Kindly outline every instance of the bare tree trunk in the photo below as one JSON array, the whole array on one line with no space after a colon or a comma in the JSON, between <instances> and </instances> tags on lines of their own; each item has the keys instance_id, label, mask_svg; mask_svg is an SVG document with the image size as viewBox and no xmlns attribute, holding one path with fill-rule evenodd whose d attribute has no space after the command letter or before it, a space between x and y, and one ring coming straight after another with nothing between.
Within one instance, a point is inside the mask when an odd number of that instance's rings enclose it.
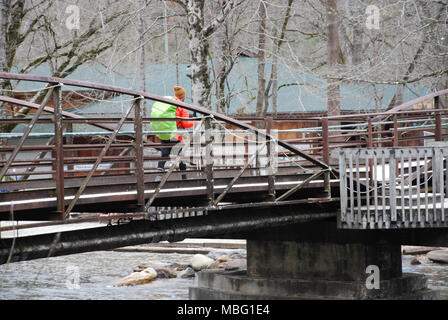
<instances>
[{"instance_id":1,"label":"bare tree trunk","mask_svg":"<svg viewBox=\"0 0 448 320\"><path fill-rule=\"evenodd\" d=\"M7 39L6 39L8 20L8 11L10 3L10 0L0 0L0 71L7 71ZM3 87L5 80L0 79L0 88L4 88Z\"/></svg>"},{"instance_id":2,"label":"bare tree trunk","mask_svg":"<svg viewBox=\"0 0 448 320\"><path fill-rule=\"evenodd\" d=\"M278 106L278 92L279 88L278 83L278 58L280 54L280 50L286 36L286 29L291 16L290 17L291 8L293 4L294 0L288 0L288 5L285 13L280 35L278 40L275 41L276 45L273 58L272 65L270 81L272 84L272 115L274 118L277 116Z\"/></svg>"},{"instance_id":3,"label":"bare tree trunk","mask_svg":"<svg viewBox=\"0 0 448 320\"><path fill-rule=\"evenodd\" d=\"M187 14L187 30L189 41L189 48L191 59L192 98L194 104L210 109L210 97L211 87L208 63L209 55L209 44L208 39L224 21L227 16L234 6L234 0L228 0L224 2L222 12L207 25L205 25L204 8L205 0L187 0L184 4L184 8Z\"/></svg>"},{"instance_id":4,"label":"bare tree trunk","mask_svg":"<svg viewBox=\"0 0 448 320\"><path fill-rule=\"evenodd\" d=\"M340 49L338 33L338 21L336 0L326 0L327 18L327 31L328 35L327 48L328 60L327 97L327 111L329 116L340 115L341 108L340 107L340 84L339 86L340 79L336 78L337 70L337 66L340 61Z\"/></svg>"},{"instance_id":5,"label":"bare tree trunk","mask_svg":"<svg viewBox=\"0 0 448 320\"><path fill-rule=\"evenodd\" d=\"M7 71L7 45L6 40L8 17L8 11L10 3L10 0L0 0L0 71ZM5 119L7 115L6 104L0 104L0 119ZM0 90L5 88L6 84L5 80L0 79ZM8 141L5 139L0 139L0 145L5 145ZM5 153L1 153L1 159L4 160L5 158ZM0 132L4 132L3 125L0 125ZM3 94L3 92L0 93Z\"/></svg>"},{"instance_id":6,"label":"bare tree trunk","mask_svg":"<svg viewBox=\"0 0 448 320\"><path fill-rule=\"evenodd\" d=\"M278 58L276 53L273 58L273 62L271 74L272 80L272 117L275 118L277 117L278 101Z\"/></svg>"},{"instance_id":7,"label":"bare tree trunk","mask_svg":"<svg viewBox=\"0 0 448 320\"><path fill-rule=\"evenodd\" d=\"M209 108L210 106L209 100L211 87L209 75L208 59L209 49L209 45L203 34L204 26L204 8L205 0L187 0L187 13L189 42L189 48L191 55L192 96L193 104L198 105L202 107Z\"/></svg>"},{"instance_id":8,"label":"bare tree trunk","mask_svg":"<svg viewBox=\"0 0 448 320\"><path fill-rule=\"evenodd\" d=\"M146 58L145 45L142 45L140 51L140 65L139 69L140 81L140 87L142 91L146 92ZM145 31L144 24L143 15L140 11L139 18L139 43L143 44L144 42L144 29ZM148 117L148 112L146 106L146 99L144 99L143 98L141 107L143 108L143 116L144 118ZM144 130L149 129L149 125L145 125Z\"/></svg>"},{"instance_id":9,"label":"bare tree trunk","mask_svg":"<svg viewBox=\"0 0 448 320\"><path fill-rule=\"evenodd\" d=\"M263 114L263 108L265 97L265 87L266 83L265 76L265 63L266 65L265 56L266 28L266 7L264 1L260 1L258 9L258 14L260 21L259 25L258 51L258 91L256 109L256 116L260 118Z\"/></svg>"},{"instance_id":10,"label":"bare tree trunk","mask_svg":"<svg viewBox=\"0 0 448 320\"><path fill-rule=\"evenodd\" d=\"M216 32L215 38L214 51L214 63L215 85L215 110L220 113L225 113L226 106L224 93L226 74L226 48L226 34L224 26L221 26Z\"/></svg>"},{"instance_id":11,"label":"bare tree trunk","mask_svg":"<svg viewBox=\"0 0 448 320\"><path fill-rule=\"evenodd\" d=\"M6 44L7 22L8 12L10 0L0 0L0 71L6 71L7 67L7 48ZM1 103L0 104L0 119L5 119L7 115L6 105ZM0 79L0 94L3 94L3 91L1 89L4 89L6 85L6 81ZM3 146L7 144L7 139L0 139L0 146ZM0 160L6 161L6 154L1 152L0 156ZM0 132L4 132L3 125L0 125ZM1 227L1 221L0 224Z\"/></svg>"}]
</instances>

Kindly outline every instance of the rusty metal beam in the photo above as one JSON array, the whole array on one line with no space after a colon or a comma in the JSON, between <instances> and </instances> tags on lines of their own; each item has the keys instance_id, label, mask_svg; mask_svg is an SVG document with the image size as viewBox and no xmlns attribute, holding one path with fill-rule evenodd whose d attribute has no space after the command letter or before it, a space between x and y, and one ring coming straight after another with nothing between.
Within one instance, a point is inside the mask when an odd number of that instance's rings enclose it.
<instances>
[{"instance_id":1,"label":"rusty metal beam","mask_svg":"<svg viewBox=\"0 0 448 320\"><path fill-rule=\"evenodd\" d=\"M264 208L260 206L252 207L220 209L215 211L211 210L206 216L190 217L156 221L136 220L126 224L90 229L72 231L11 239L0 239L0 264L4 264L11 256L11 262L21 261L93 251L113 249L119 247L163 241L179 241L189 237L214 237L242 233L267 227L278 226L325 219L334 219L336 215L331 208L324 208L320 205L302 205L302 210L298 210L296 205L288 204L278 204L273 206L269 205Z\"/></svg>"}]
</instances>

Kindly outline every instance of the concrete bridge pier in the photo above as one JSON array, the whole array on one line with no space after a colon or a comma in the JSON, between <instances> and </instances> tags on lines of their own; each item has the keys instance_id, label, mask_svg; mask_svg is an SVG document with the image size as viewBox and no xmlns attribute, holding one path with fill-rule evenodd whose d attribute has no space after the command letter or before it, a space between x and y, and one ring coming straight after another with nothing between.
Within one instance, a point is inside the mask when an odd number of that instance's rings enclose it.
<instances>
[{"instance_id":1,"label":"concrete bridge pier","mask_svg":"<svg viewBox=\"0 0 448 320\"><path fill-rule=\"evenodd\" d=\"M368 243L355 242L343 243L345 237L331 236L334 241L315 241L314 237L297 237L301 230L305 232L304 225L296 229L287 227L269 231L268 239L262 239L261 234L251 235L247 242L247 270L234 272L209 270L198 273L197 286L189 289L190 299L355 299L438 299L438 292L429 290L426 285L426 278L422 275L402 273L401 248L399 244L389 244L383 241ZM309 225L310 229L306 230L306 234L314 233L324 239L325 227Z\"/></svg>"}]
</instances>

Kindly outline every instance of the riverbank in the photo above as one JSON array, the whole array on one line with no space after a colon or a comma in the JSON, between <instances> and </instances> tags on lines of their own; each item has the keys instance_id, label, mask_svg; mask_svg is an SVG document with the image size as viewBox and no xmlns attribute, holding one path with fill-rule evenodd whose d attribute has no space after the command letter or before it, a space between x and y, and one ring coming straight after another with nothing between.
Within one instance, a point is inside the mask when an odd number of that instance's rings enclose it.
<instances>
[{"instance_id":1,"label":"riverbank","mask_svg":"<svg viewBox=\"0 0 448 320\"><path fill-rule=\"evenodd\" d=\"M199 239L187 238L185 240L173 243L166 241L135 246L129 246L115 249L112 251L123 252L140 252L157 253L202 254L207 254L214 250L221 249L246 249L246 240L214 239Z\"/></svg>"},{"instance_id":2,"label":"riverbank","mask_svg":"<svg viewBox=\"0 0 448 320\"><path fill-rule=\"evenodd\" d=\"M35 299L66 300L171 300L188 299L188 288L195 285L194 277L186 277L158 278L146 284L131 286L115 286L119 281L133 272L141 270L145 263L158 262L164 265L171 265L175 264L185 267L190 264L196 253L187 250L205 250L200 254L215 260L225 255L233 259L246 259L245 240L189 239L176 243L161 243L130 247L123 250L100 251L13 263L0 266L0 300L24 300ZM403 272L423 274L428 277L429 288L441 291L441 299L448 300L448 265L434 263L426 257L427 253L412 254L404 253L402 257ZM414 258L418 259L420 263L415 265L411 263ZM172 250L167 253L158 250L166 249Z\"/></svg>"}]
</instances>

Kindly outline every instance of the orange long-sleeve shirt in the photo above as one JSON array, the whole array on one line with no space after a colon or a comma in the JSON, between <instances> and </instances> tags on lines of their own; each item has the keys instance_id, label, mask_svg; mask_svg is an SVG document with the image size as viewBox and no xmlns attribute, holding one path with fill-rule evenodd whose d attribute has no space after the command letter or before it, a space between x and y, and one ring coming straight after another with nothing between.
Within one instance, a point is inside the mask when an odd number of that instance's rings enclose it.
<instances>
[{"instance_id":1,"label":"orange long-sleeve shirt","mask_svg":"<svg viewBox=\"0 0 448 320\"><path fill-rule=\"evenodd\" d=\"M182 120L184 121L177 121L177 126L178 128L182 128L184 129L192 127L194 125L194 121ZM187 118L189 118L189 114L188 110L180 107L177 107L176 112L176 117ZM182 140L182 136L180 135L176 135L175 137L177 140L181 142ZM176 97L174 98L179 101L181 101Z\"/></svg>"}]
</instances>

